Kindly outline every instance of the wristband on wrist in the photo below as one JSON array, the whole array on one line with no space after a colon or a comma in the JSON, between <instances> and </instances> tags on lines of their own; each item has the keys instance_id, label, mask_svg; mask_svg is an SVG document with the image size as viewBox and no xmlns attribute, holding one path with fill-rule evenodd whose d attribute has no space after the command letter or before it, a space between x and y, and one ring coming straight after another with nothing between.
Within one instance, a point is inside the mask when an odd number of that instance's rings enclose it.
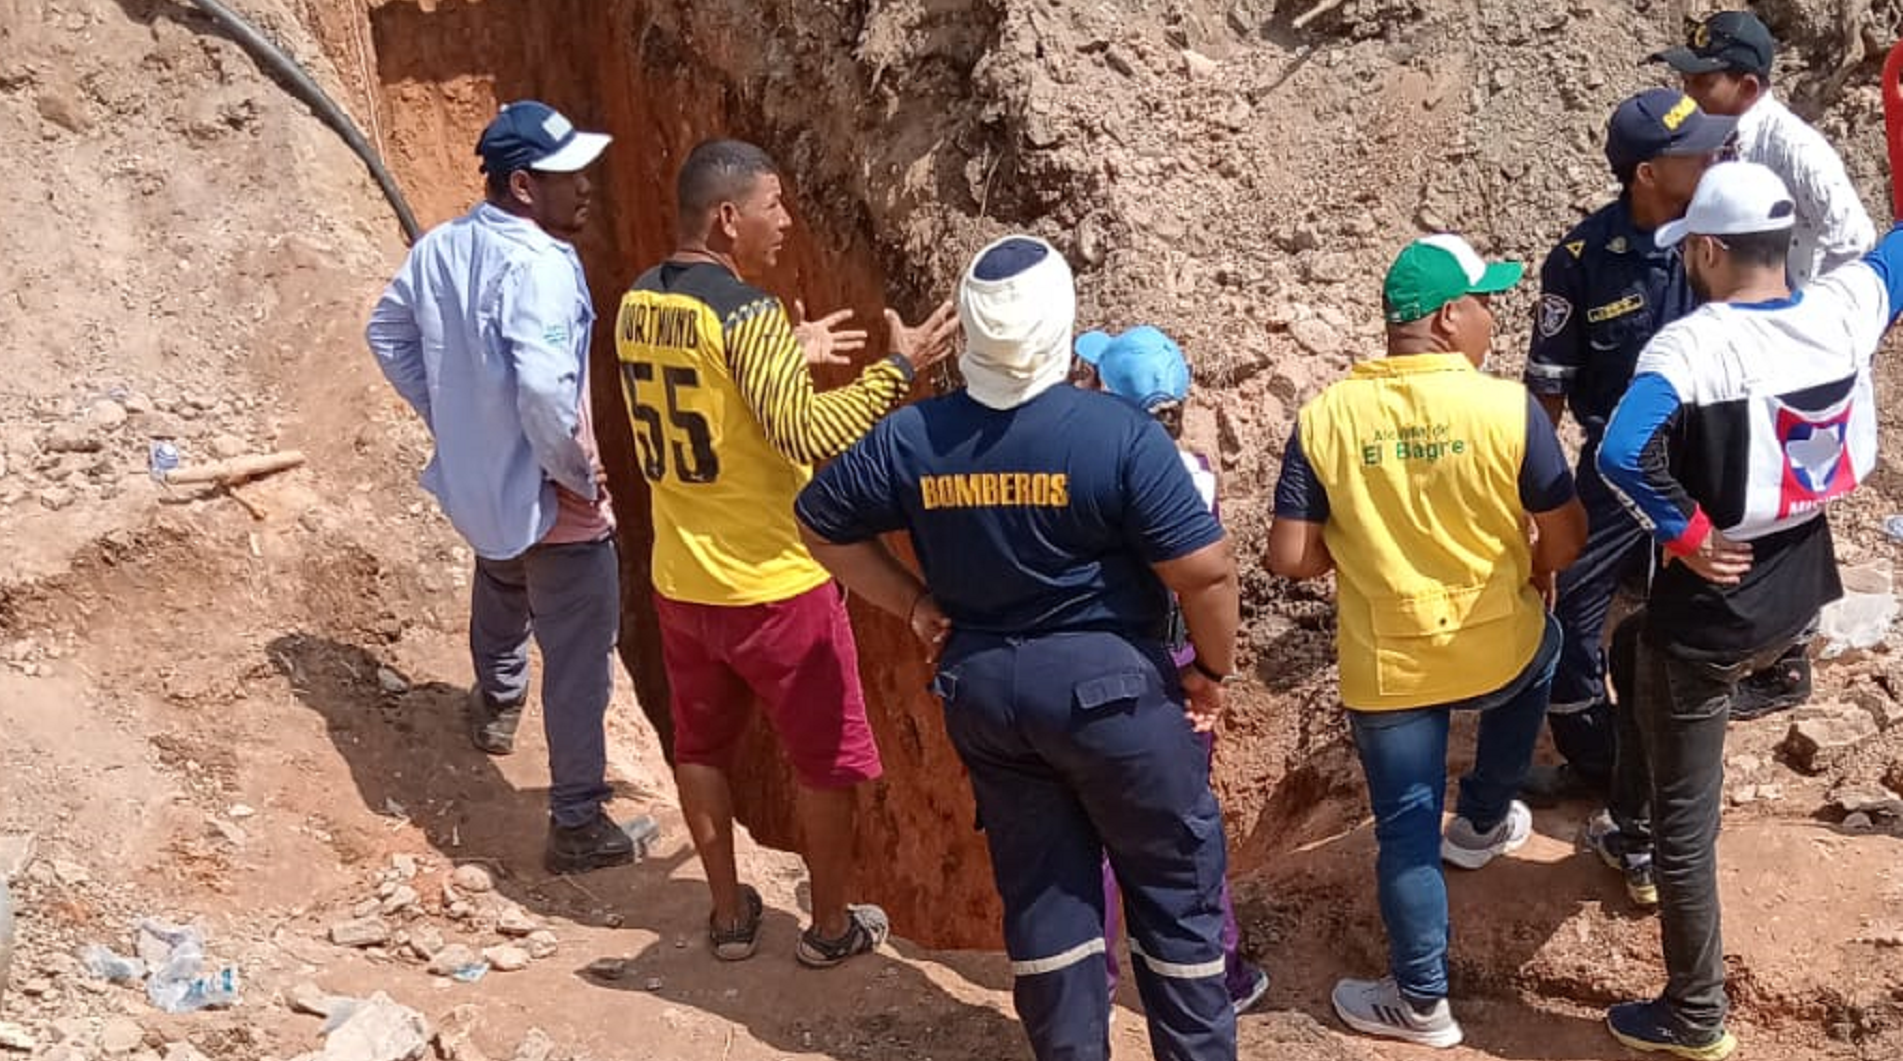
<instances>
[{"instance_id":1,"label":"wristband on wrist","mask_svg":"<svg viewBox=\"0 0 1903 1061\"><path fill-rule=\"evenodd\" d=\"M1198 657L1191 660L1190 665L1194 670L1205 678L1218 684L1226 682L1231 675L1218 673L1209 667Z\"/></svg>"}]
</instances>

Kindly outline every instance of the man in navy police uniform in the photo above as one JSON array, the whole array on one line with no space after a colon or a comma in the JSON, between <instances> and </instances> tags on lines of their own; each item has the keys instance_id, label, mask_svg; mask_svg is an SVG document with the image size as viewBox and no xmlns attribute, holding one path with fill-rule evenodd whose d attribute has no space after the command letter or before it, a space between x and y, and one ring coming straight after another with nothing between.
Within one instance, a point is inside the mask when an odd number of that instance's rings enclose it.
<instances>
[{"instance_id":1,"label":"man in navy police uniform","mask_svg":"<svg viewBox=\"0 0 1903 1061\"><path fill-rule=\"evenodd\" d=\"M1556 746L1567 761L1563 767L1534 767L1526 784L1528 800L1538 806L1567 798L1605 794L1613 769L1613 727L1605 684L1606 661L1602 643L1608 611L1621 581L1643 579L1648 569L1648 536L1598 476L1594 460L1608 418L1629 384L1639 351L1662 326L1688 314L1697 305L1676 249L1657 247L1652 233L1660 226L1684 215L1703 173L1730 136L1736 121L1707 115L1683 91L1650 89L1624 101L1612 115L1606 142L1607 159L1622 188L1620 196L1569 231L1547 256L1524 381L1557 425L1569 408L1585 434L1578 464L1577 489L1589 516L1589 539L1578 560L1558 577L1555 613L1563 629L1564 645L1553 683L1548 718Z\"/></svg>"},{"instance_id":2,"label":"man in navy police uniform","mask_svg":"<svg viewBox=\"0 0 1903 1061\"><path fill-rule=\"evenodd\" d=\"M967 767L992 856L1019 1013L1039 1061L1101 1061L1109 1056L1102 857L1107 853L1122 889L1137 982L1145 1005L1154 1057L1171 1061L1234 1061L1235 1017L1224 979L1220 901L1225 865L1223 826L1196 731L1213 727L1234 661L1239 609L1234 555L1164 429L1130 402L1067 385L1075 309L1072 272L1044 241L1018 235L982 250L959 286L965 390L896 411L806 487L796 505L812 554L854 593L908 622L932 652L942 650L934 688L944 700L947 732ZM1171 592L1179 599L1196 657L1179 672L1167 645ZM895 559L878 536L908 530L924 573L923 582Z\"/></svg>"}]
</instances>

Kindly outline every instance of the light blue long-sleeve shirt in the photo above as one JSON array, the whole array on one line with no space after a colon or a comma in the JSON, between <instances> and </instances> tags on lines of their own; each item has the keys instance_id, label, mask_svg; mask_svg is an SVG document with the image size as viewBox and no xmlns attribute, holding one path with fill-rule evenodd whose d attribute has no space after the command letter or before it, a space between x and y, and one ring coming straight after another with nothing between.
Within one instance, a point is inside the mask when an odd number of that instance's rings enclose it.
<instances>
[{"instance_id":1,"label":"light blue long-sleeve shirt","mask_svg":"<svg viewBox=\"0 0 1903 1061\"><path fill-rule=\"evenodd\" d=\"M578 254L533 223L484 203L463 217L435 228L419 240L371 313L365 337L385 376L430 428L437 448L420 479L477 554L490 560L518 556L546 536L557 518L556 484L591 502L598 496L591 458L577 435L594 311Z\"/></svg>"}]
</instances>

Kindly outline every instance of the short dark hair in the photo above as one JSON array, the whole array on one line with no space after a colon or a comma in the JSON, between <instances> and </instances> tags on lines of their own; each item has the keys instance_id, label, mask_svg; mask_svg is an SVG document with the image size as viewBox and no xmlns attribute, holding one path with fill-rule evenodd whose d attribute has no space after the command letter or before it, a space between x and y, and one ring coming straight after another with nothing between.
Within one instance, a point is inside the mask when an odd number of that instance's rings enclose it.
<instances>
[{"instance_id":1,"label":"short dark hair","mask_svg":"<svg viewBox=\"0 0 1903 1061\"><path fill-rule=\"evenodd\" d=\"M1171 439L1180 439L1183 431L1184 408L1182 402L1171 401L1158 404L1150 410L1151 415L1164 429Z\"/></svg>"},{"instance_id":2,"label":"short dark hair","mask_svg":"<svg viewBox=\"0 0 1903 1061\"><path fill-rule=\"evenodd\" d=\"M501 200L506 202L511 196L511 180L514 171L503 172L492 170L486 173L486 186L488 197L493 201Z\"/></svg>"},{"instance_id":3,"label":"short dark hair","mask_svg":"<svg viewBox=\"0 0 1903 1061\"><path fill-rule=\"evenodd\" d=\"M753 144L736 140L709 140L694 147L682 165L677 180L677 206L680 216L687 218L700 217L722 202L737 200L745 195L757 178L778 173L778 169L765 151Z\"/></svg>"},{"instance_id":4,"label":"short dark hair","mask_svg":"<svg viewBox=\"0 0 1903 1061\"><path fill-rule=\"evenodd\" d=\"M1732 261L1741 266L1751 268L1767 268L1781 266L1787 261L1792 241L1792 230L1788 228L1780 230L1739 234L1717 237L1727 249Z\"/></svg>"}]
</instances>

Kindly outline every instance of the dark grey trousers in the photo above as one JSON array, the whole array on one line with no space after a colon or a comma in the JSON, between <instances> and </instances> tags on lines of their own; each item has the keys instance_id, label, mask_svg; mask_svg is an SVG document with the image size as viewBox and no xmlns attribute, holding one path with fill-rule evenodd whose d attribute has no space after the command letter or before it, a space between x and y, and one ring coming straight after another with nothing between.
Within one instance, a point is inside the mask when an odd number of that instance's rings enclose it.
<instances>
[{"instance_id":1,"label":"dark grey trousers","mask_svg":"<svg viewBox=\"0 0 1903 1061\"><path fill-rule=\"evenodd\" d=\"M1700 1034L1722 1030L1727 1011L1716 850L1722 807L1725 742L1732 696L1741 680L1775 661L1796 639L1788 640L1727 660L1690 660L1651 644L1641 632L1644 615L1631 616L1614 635L1612 677L1620 693L1617 759L1611 809L1626 851L1651 847L1659 892L1663 946L1668 978L1664 996L1683 1032Z\"/></svg>"},{"instance_id":2,"label":"dark grey trousers","mask_svg":"<svg viewBox=\"0 0 1903 1061\"><path fill-rule=\"evenodd\" d=\"M477 687L496 704L518 704L527 697L529 677L529 640L532 634L543 654L542 701L551 780L549 813L557 826L570 827L588 823L611 794L606 780L605 715L612 688L612 659L618 633L619 607L618 558L612 537L597 542L536 546L515 558L499 561L478 558L473 582L470 641Z\"/></svg>"}]
</instances>

